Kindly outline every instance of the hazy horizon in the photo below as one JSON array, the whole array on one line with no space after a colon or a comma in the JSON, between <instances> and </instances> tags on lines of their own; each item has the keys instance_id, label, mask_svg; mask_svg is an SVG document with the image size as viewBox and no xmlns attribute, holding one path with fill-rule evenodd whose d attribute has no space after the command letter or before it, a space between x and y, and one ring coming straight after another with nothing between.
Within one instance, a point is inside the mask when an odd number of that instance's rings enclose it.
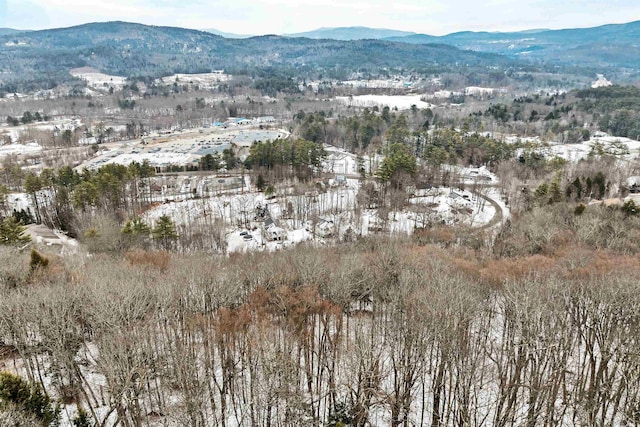
<instances>
[{"instance_id":1,"label":"hazy horizon","mask_svg":"<svg viewBox=\"0 0 640 427\"><path fill-rule=\"evenodd\" d=\"M192 0L113 0L108 2L96 0L0 0L0 27L29 30L66 27L94 22L125 21L151 25L171 26L195 29L214 29L225 33L258 35L267 34L287 34L311 31L319 28L362 27L388 29L435 35L442 35L460 31L482 31L503 32L539 29L582 28L640 20L640 4L630 0L597 0L585 4L577 0L569 0L561 4L551 0L489 0L480 4L466 0L400 0L392 4L378 0L365 3L360 0L343 2L332 0L300 0L294 3L283 0L238 0L232 3L218 1Z\"/></svg>"}]
</instances>

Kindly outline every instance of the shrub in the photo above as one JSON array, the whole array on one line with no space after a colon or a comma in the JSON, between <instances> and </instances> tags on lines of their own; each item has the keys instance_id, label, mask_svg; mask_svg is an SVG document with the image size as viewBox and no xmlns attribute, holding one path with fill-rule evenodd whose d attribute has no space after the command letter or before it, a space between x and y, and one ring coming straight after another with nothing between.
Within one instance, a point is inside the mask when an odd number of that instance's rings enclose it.
<instances>
[{"instance_id":1,"label":"shrub","mask_svg":"<svg viewBox=\"0 0 640 427\"><path fill-rule=\"evenodd\" d=\"M150 251L136 250L125 254L126 259L130 262L131 265L137 265L156 268L162 272L166 271L171 257L169 253L165 251Z\"/></svg>"},{"instance_id":2,"label":"shrub","mask_svg":"<svg viewBox=\"0 0 640 427\"><path fill-rule=\"evenodd\" d=\"M40 254L39 252L32 248L31 253L29 266L30 264L31 271L34 271L40 268L46 268L49 264L49 259Z\"/></svg>"},{"instance_id":3,"label":"shrub","mask_svg":"<svg viewBox=\"0 0 640 427\"><path fill-rule=\"evenodd\" d=\"M27 413L35 417L45 426L56 425L59 418L60 408L54 404L50 397L44 393L40 387L28 383L19 376L6 372L0 372L0 407L7 405L14 405L17 409Z\"/></svg>"},{"instance_id":4,"label":"shrub","mask_svg":"<svg viewBox=\"0 0 640 427\"><path fill-rule=\"evenodd\" d=\"M79 407L78 410L78 414L72 421L72 423L73 427L94 427L95 425L93 421L89 416L88 414L83 408Z\"/></svg>"}]
</instances>

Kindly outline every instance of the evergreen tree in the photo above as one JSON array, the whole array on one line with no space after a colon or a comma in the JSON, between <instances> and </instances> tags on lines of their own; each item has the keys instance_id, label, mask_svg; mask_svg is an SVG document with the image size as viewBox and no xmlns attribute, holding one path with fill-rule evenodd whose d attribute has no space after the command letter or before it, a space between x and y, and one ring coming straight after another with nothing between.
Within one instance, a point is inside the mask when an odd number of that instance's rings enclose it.
<instances>
[{"instance_id":1,"label":"evergreen tree","mask_svg":"<svg viewBox=\"0 0 640 427\"><path fill-rule=\"evenodd\" d=\"M132 245L137 245L141 246L146 247L151 234L151 230L148 225L139 218L135 218L135 219L128 221L125 225L121 230L124 235L128 236Z\"/></svg>"},{"instance_id":2,"label":"evergreen tree","mask_svg":"<svg viewBox=\"0 0 640 427\"><path fill-rule=\"evenodd\" d=\"M388 149L386 156L376 174L377 178L382 182L385 183L390 180L395 173L399 171L404 171L411 175L415 174L417 167L416 162L416 158L411 151L411 147L404 144L391 144Z\"/></svg>"},{"instance_id":3,"label":"evergreen tree","mask_svg":"<svg viewBox=\"0 0 640 427\"><path fill-rule=\"evenodd\" d=\"M78 414L72 421L73 427L94 427L95 424L86 411L82 407L78 407Z\"/></svg>"},{"instance_id":4,"label":"evergreen tree","mask_svg":"<svg viewBox=\"0 0 640 427\"><path fill-rule=\"evenodd\" d=\"M265 181L263 176L261 175L263 174L259 174L257 178L256 186L258 190L259 191L263 191L265 187Z\"/></svg>"},{"instance_id":5,"label":"evergreen tree","mask_svg":"<svg viewBox=\"0 0 640 427\"><path fill-rule=\"evenodd\" d=\"M40 209L37 194L43 187L42 180L41 182L40 177L30 172L25 178L24 185L24 189L26 193L30 194L34 202L36 210L36 221L40 224Z\"/></svg>"},{"instance_id":6,"label":"evergreen tree","mask_svg":"<svg viewBox=\"0 0 640 427\"><path fill-rule=\"evenodd\" d=\"M11 374L7 372L0 372L0 411L4 405L14 405L18 408L34 416L46 426L57 425L60 413L60 407L54 404L50 397L47 396L41 388L35 385L31 385L19 376Z\"/></svg>"},{"instance_id":7,"label":"evergreen tree","mask_svg":"<svg viewBox=\"0 0 640 427\"><path fill-rule=\"evenodd\" d=\"M20 245L28 242L32 239L27 235L24 235L25 227L18 222L13 216L9 216L3 220L0 224L0 244L7 245Z\"/></svg>"},{"instance_id":8,"label":"evergreen tree","mask_svg":"<svg viewBox=\"0 0 640 427\"><path fill-rule=\"evenodd\" d=\"M169 249L172 245L174 241L179 237L175 229L175 225L171 219L166 215L162 215L158 220L155 227L152 231L153 238L159 242L165 249Z\"/></svg>"},{"instance_id":9,"label":"evergreen tree","mask_svg":"<svg viewBox=\"0 0 640 427\"><path fill-rule=\"evenodd\" d=\"M333 411L329 415L326 425L328 427L345 427L349 426L354 425L354 418L352 414L351 408L345 403L337 402Z\"/></svg>"}]
</instances>

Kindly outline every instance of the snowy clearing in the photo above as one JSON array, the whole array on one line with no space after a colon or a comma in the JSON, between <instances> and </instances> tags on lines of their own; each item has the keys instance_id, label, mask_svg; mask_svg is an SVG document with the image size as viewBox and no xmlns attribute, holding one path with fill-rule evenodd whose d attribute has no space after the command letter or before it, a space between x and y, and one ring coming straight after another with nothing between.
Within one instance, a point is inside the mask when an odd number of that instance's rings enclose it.
<instances>
[{"instance_id":1,"label":"snowy clearing","mask_svg":"<svg viewBox=\"0 0 640 427\"><path fill-rule=\"evenodd\" d=\"M115 89L122 89L126 83L127 79L126 77L105 74L88 67L81 68L73 69L70 72L71 75L86 81L88 86L97 89L107 89L112 86Z\"/></svg>"},{"instance_id":2,"label":"snowy clearing","mask_svg":"<svg viewBox=\"0 0 640 427\"><path fill-rule=\"evenodd\" d=\"M432 105L422 100L423 95L360 95L359 96L343 97L336 97L337 100L347 105L362 107L372 107L377 106L382 107L387 106L392 109L405 110L411 109L414 104L418 108L430 108Z\"/></svg>"},{"instance_id":3,"label":"snowy clearing","mask_svg":"<svg viewBox=\"0 0 640 427\"><path fill-rule=\"evenodd\" d=\"M636 158L640 153L640 141L638 141L627 138L606 135L594 137L587 141L576 144L568 144L552 143L546 150L546 154L552 156L558 156L568 161L575 162L588 158L590 154L595 155L610 155L621 158L628 159Z\"/></svg>"},{"instance_id":4,"label":"snowy clearing","mask_svg":"<svg viewBox=\"0 0 640 427\"><path fill-rule=\"evenodd\" d=\"M176 74L159 79L160 84L171 85L175 83L179 85L188 84L200 86L201 89L208 89L216 87L220 83L229 81L232 77L231 75L220 72L214 72L210 73L190 74Z\"/></svg>"},{"instance_id":5,"label":"snowy clearing","mask_svg":"<svg viewBox=\"0 0 640 427\"><path fill-rule=\"evenodd\" d=\"M42 152L42 147L38 143L32 142L31 143L21 144L12 144L4 145L0 146L0 157L4 157L8 155L15 155L36 154Z\"/></svg>"}]
</instances>

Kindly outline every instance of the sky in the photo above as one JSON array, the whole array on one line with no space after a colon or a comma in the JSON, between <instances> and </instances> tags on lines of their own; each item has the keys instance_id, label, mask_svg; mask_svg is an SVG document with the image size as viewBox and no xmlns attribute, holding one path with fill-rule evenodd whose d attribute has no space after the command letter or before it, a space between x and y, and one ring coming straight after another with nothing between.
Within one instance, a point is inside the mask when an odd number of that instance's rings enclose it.
<instances>
[{"instance_id":1,"label":"sky","mask_svg":"<svg viewBox=\"0 0 640 427\"><path fill-rule=\"evenodd\" d=\"M554 29L597 26L609 23L620 23L640 20L640 1L636 0L0 0L0 27L34 30L70 26L91 22L100 22L117 20L147 24L173 26L197 29L215 29L229 33L258 35L265 34L286 34L307 31L323 27L362 26L410 31L434 35L442 35L458 31L510 31L546 28Z\"/></svg>"}]
</instances>

